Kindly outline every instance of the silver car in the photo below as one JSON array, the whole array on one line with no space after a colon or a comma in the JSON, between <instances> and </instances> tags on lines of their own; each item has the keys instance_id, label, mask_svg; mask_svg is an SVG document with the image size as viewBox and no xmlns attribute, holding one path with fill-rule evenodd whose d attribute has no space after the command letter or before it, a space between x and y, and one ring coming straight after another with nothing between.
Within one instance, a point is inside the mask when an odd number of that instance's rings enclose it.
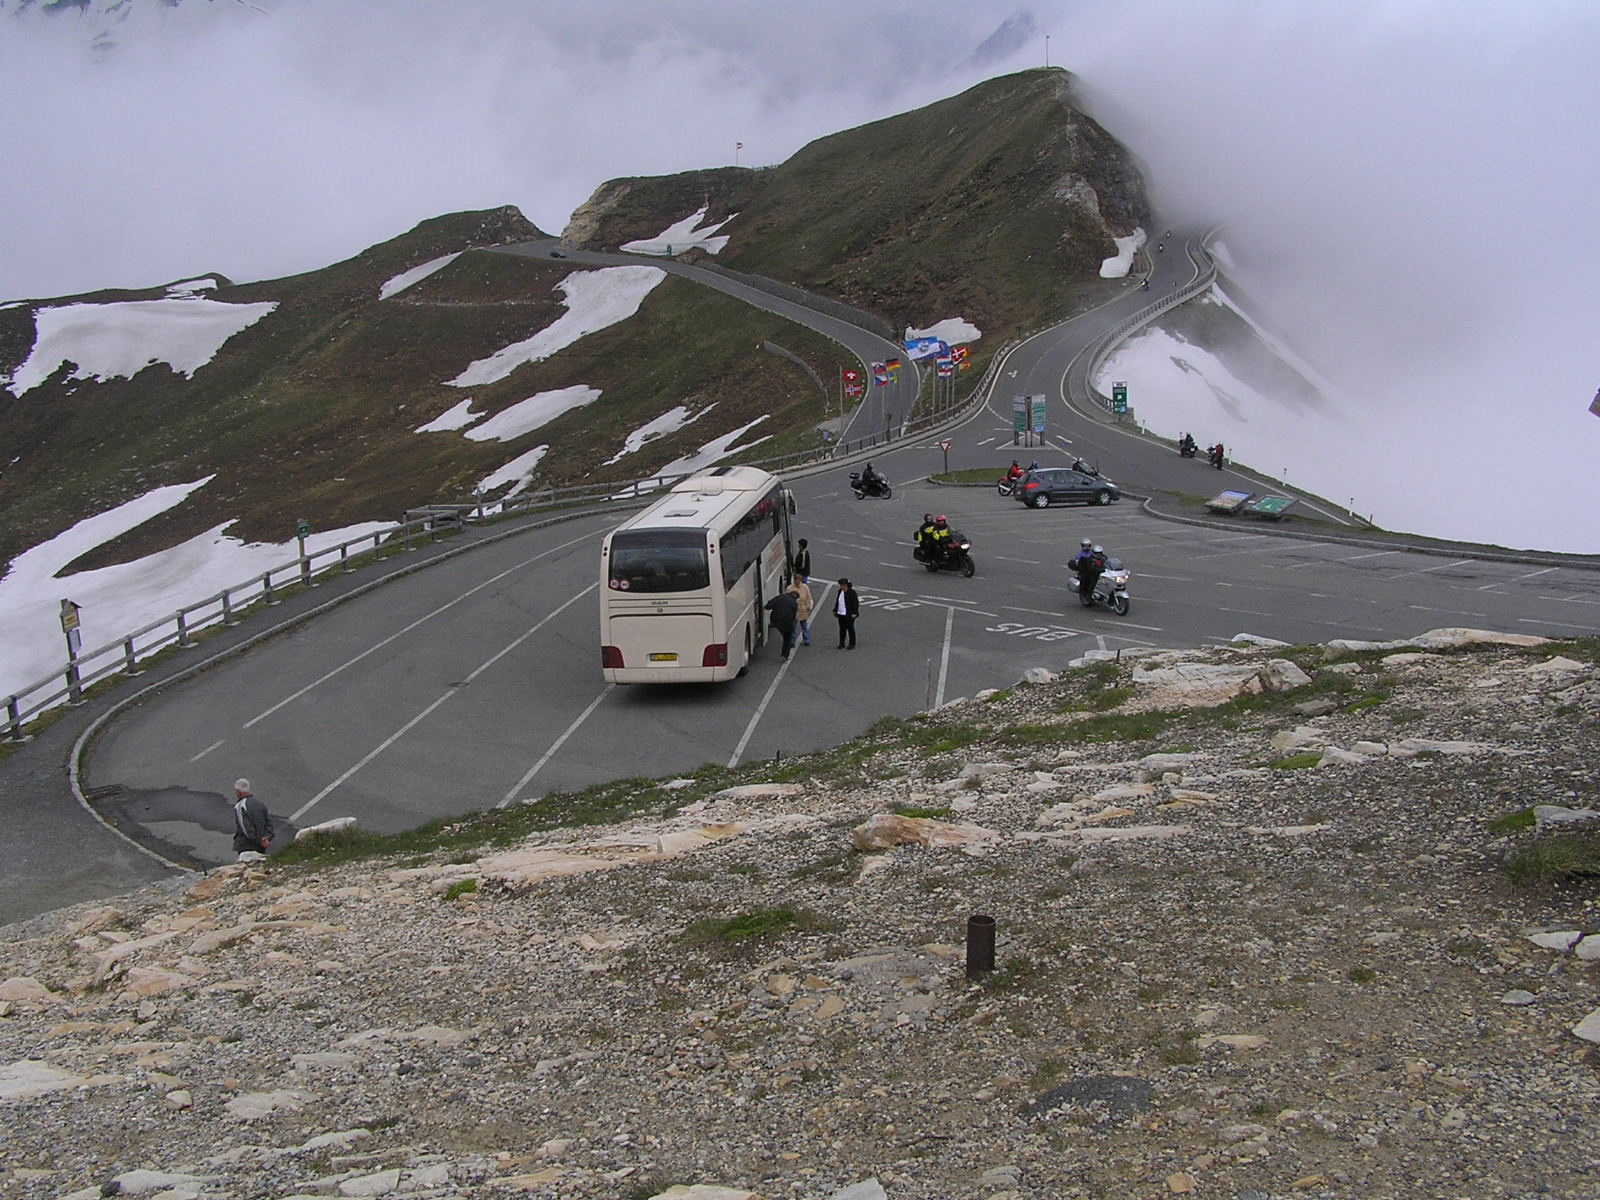
<instances>
[{"instance_id":1,"label":"silver car","mask_svg":"<svg viewBox=\"0 0 1600 1200\"><path fill-rule=\"evenodd\" d=\"M1073 502L1102 505L1107 505L1120 498L1120 488L1104 477L1089 475L1069 467L1033 468L1019 481L1013 493L1014 498L1030 507L1043 508L1055 504Z\"/></svg>"}]
</instances>

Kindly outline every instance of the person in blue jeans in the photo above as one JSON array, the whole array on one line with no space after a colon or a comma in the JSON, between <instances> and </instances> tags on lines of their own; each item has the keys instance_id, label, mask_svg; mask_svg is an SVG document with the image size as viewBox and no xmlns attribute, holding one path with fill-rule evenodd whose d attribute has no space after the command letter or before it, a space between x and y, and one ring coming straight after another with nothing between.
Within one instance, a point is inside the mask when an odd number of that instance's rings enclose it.
<instances>
[{"instance_id":1,"label":"person in blue jeans","mask_svg":"<svg viewBox=\"0 0 1600 1200\"><path fill-rule=\"evenodd\" d=\"M795 597L797 604L796 618L801 646L811 646L810 621L815 601L804 576L797 575L787 591Z\"/></svg>"}]
</instances>

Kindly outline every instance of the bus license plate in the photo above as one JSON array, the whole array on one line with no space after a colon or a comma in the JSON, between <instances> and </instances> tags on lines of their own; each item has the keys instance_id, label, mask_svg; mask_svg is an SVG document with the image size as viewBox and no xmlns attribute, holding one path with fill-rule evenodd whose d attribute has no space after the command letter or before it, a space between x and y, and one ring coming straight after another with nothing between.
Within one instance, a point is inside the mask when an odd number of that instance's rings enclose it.
<instances>
[{"instance_id":1,"label":"bus license plate","mask_svg":"<svg viewBox=\"0 0 1600 1200\"><path fill-rule=\"evenodd\" d=\"M678 658L677 652L670 652L664 653L658 652L649 654L648 659L652 662L676 662Z\"/></svg>"}]
</instances>

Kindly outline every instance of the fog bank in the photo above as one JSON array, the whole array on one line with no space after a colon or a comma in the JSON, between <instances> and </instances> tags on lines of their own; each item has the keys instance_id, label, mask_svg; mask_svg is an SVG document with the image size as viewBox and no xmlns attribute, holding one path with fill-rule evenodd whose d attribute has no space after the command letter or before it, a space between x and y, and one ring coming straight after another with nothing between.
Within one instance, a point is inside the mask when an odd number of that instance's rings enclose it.
<instances>
[{"instance_id":1,"label":"fog bank","mask_svg":"<svg viewBox=\"0 0 1600 1200\"><path fill-rule=\"evenodd\" d=\"M1291 477L1399 527L1516 545L1600 551L1600 422L1585 411L1600 379L1592 325L1600 306L1600 227L1587 210L1600 156L1600 6L1561 0L1536 5L1405 0L1309 6L1235 0L1031 3L931 0L914 8L818 0L800 22L729 0L594 3L572 8L505 0L263 0L167 5L134 0L122 20L99 9L53 17L0 0L0 100L6 103L8 168L0 177L0 298L61 295L108 286L144 286L214 270L244 281L321 267L443 212L513 203L551 233L605 179L719 165L779 163L811 139L951 95L985 77L1050 62L1076 72L1098 117L1142 157L1167 223L1224 223L1238 295L1334 380L1350 438L1313 447L1252 446L1253 430L1217 431L1246 458L1300 455Z\"/></svg>"}]
</instances>

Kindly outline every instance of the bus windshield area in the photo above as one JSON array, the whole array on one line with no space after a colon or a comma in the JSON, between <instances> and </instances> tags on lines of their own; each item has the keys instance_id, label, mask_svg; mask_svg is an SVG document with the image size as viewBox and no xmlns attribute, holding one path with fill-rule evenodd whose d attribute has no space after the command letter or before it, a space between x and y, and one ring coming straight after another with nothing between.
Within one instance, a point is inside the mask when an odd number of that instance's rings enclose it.
<instances>
[{"instance_id":1,"label":"bus windshield area","mask_svg":"<svg viewBox=\"0 0 1600 1200\"><path fill-rule=\"evenodd\" d=\"M616 533L611 543L608 585L612 590L641 593L664 593L702 591L709 587L710 577L705 535L702 531L656 530L636 530Z\"/></svg>"}]
</instances>

